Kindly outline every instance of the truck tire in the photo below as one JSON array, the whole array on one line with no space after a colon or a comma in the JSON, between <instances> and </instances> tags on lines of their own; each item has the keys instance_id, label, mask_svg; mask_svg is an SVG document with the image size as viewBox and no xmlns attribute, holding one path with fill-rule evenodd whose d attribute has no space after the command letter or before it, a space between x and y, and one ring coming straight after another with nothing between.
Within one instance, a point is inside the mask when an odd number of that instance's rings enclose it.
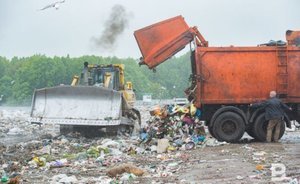
<instances>
[{"instance_id":1,"label":"truck tire","mask_svg":"<svg viewBox=\"0 0 300 184\"><path fill-rule=\"evenodd\" d=\"M238 114L233 112L224 112L218 116L214 122L213 127L213 133L218 140L221 141L232 142L236 142L241 139L245 131L245 124L242 117Z\"/></svg>"},{"instance_id":2,"label":"truck tire","mask_svg":"<svg viewBox=\"0 0 300 184\"><path fill-rule=\"evenodd\" d=\"M253 123L249 123L246 129L247 134L252 137L253 137Z\"/></svg>"},{"instance_id":3,"label":"truck tire","mask_svg":"<svg viewBox=\"0 0 300 184\"><path fill-rule=\"evenodd\" d=\"M206 126L208 127L208 130L211 136L215 137L214 133L213 132L213 126L211 125Z\"/></svg>"},{"instance_id":4,"label":"truck tire","mask_svg":"<svg viewBox=\"0 0 300 184\"><path fill-rule=\"evenodd\" d=\"M247 127L246 131L248 134L250 136L255 139L257 139L256 134L254 132L254 122L248 124L248 129Z\"/></svg>"},{"instance_id":5,"label":"truck tire","mask_svg":"<svg viewBox=\"0 0 300 184\"><path fill-rule=\"evenodd\" d=\"M256 135L255 136L254 138L262 142L266 141L266 136L268 121L265 120L265 115L266 114L262 113L256 119L254 123L253 129L254 131L252 132ZM285 131L285 123L286 122L282 123L280 132L279 136L279 140L282 137Z\"/></svg>"}]
</instances>

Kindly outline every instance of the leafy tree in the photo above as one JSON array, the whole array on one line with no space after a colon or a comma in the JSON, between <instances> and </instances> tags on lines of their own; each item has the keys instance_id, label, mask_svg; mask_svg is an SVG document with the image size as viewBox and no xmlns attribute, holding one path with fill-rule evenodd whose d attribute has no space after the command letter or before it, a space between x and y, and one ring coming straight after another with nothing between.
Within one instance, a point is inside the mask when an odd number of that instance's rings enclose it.
<instances>
[{"instance_id":1,"label":"leafy tree","mask_svg":"<svg viewBox=\"0 0 300 184\"><path fill-rule=\"evenodd\" d=\"M190 69L189 55L187 54L180 57L175 57L158 66L155 73L151 71L145 66L139 66L137 62L134 58L101 57L97 56L83 56L75 58L65 57L48 57L44 55L34 55L30 57L21 57L23 58L14 57L10 60L0 56L0 96L2 93L5 97L7 104L29 105L31 101L31 97L33 93L34 89L56 86L62 84L70 84L72 80L73 75L80 75L83 67L83 63L87 61L91 64L117 64L121 63L125 65L125 81L132 81L138 99L142 98L143 94L152 94L154 98L160 99L178 97L183 97L184 95L183 91L189 84L188 79L191 72Z\"/></svg>"}]
</instances>

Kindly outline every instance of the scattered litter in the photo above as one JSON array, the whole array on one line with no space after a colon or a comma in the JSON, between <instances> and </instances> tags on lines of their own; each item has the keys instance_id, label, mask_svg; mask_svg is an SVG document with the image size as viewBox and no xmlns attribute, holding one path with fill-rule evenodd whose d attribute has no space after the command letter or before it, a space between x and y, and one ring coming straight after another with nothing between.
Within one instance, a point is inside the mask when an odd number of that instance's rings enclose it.
<instances>
[{"instance_id":1,"label":"scattered litter","mask_svg":"<svg viewBox=\"0 0 300 184\"><path fill-rule=\"evenodd\" d=\"M206 140L205 143L206 146L211 147L219 146L228 144L230 143L224 142L226 141L221 142L217 140L214 138L210 138Z\"/></svg>"},{"instance_id":2,"label":"scattered litter","mask_svg":"<svg viewBox=\"0 0 300 184\"><path fill-rule=\"evenodd\" d=\"M1 111L2 117L0 127L0 136L4 143L0 142L0 174L1 182L14 184L25 183L116 183L133 183L141 181L145 182L150 180L159 183L159 178L168 181L174 182L175 177L177 182L184 181L189 184L189 178L183 179L178 177L190 169L193 164L209 169L218 163L234 163L243 155L243 162L251 162L256 169L250 168L254 174L244 178L242 173L237 173L233 178L245 183L250 180L254 183L264 182L269 173L268 164L274 162L282 163L286 157L280 153L273 153L266 149L262 149L256 144L248 143L243 145L239 144L226 146L227 142L221 142L207 134L203 122L199 121L199 113L188 104L183 106L174 105L156 106L149 114L149 109L145 110L149 116L145 118L147 122L137 136L133 137L120 135L116 137L87 139L78 133L72 133L65 135L58 134L59 128L52 125L32 125L24 121L24 113L15 113L17 120L9 119L9 112ZM217 153L209 152L214 159L209 159L206 154L206 150L217 150ZM214 171L219 174L227 170L222 167ZM12 137L18 138L17 142L5 141ZM294 135L294 142L300 140L298 135ZM232 151L231 147L235 147L242 152ZM210 148L208 147L225 146L221 148ZM218 154L221 158L213 157ZM285 139L291 139L284 135Z\"/></svg>"},{"instance_id":3,"label":"scattered litter","mask_svg":"<svg viewBox=\"0 0 300 184\"><path fill-rule=\"evenodd\" d=\"M117 177L115 176L120 175L124 173L128 173L133 174L137 176L142 176L144 173L145 172L141 169L131 164L121 164L112 168L107 171L107 175L111 177Z\"/></svg>"},{"instance_id":4,"label":"scattered litter","mask_svg":"<svg viewBox=\"0 0 300 184\"><path fill-rule=\"evenodd\" d=\"M78 183L78 181L76 177L77 176L72 175L74 176L68 176L65 174L58 174L60 175L56 175L52 177L51 183L54 183L52 184L56 183L71 184Z\"/></svg>"},{"instance_id":5,"label":"scattered litter","mask_svg":"<svg viewBox=\"0 0 300 184\"><path fill-rule=\"evenodd\" d=\"M256 165L256 170L260 171L264 169L264 166L259 164L260 165Z\"/></svg>"},{"instance_id":6,"label":"scattered litter","mask_svg":"<svg viewBox=\"0 0 300 184\"><path fill-rule=\"evenodd\" d=\"M131 173L123 173L121 177L120 176L120 181L126 182L124 181L126 181L135 179L137 176Z\"/></svg>"},{"instance_id":7,"label":"scattered litter","mask_svg":"<svg viewBox=\"0 0 300 184\"><path fill-rule=\"evenodd\" d=\"M299 184L299 180L296 178L295 178L291 180L290 179L289 184Z\"/></svg>"},{"instance_id":8,"label":"scattered litter","mask_svg":"<svg viewBox=\"0 0 300 184\"><path fill-rule=\"evenodd\" d=\"M26 132L24 130L17 127L10 129L7 134L8 135L22 135Z\"/></svg>"},{"instance_id":9,"label":"scattered litter","mask_svg":"<svg viewBox=\"0 0 300 184\"><path fill-rule=\"evenodd\" d=\"M58 160L50 162L50 168L57 168L66 167L70 166L70 165L67 160L68 159L60 159L62 160Z\"/></svg>"},{"instance_id":10,"label":"scattered litter","mask_svg":"<svg viewBox=\"0 0 300 184\"><path fill-rule=\"evenodd\" d=\"M45 146L39 150L36 150L32 152L34 154L39 156L44 155L49 155L51 152L51 147L52 146L49 145Z\"/></svg>"},{"instance_id":11,"label":"scattered litter","mask_svg":"<svg viewBox=\"0 0 300 184\"><path fill-rule=\"evenodd\" d=\"M8 184L20 184L21 183L20 180L20 176L15 176L17 177L10 178L10 181L9 179Z\"/></svg>"},{"instance_id":12,"label":"scattered litter","mask_svg":"<svg viewBox=\"0 0 300 184\"><path fill-rule=\"evenodd\" d=\"M29 163L28 161L29 166L33 168L41 167L46 165L46 159L43 157L34 157Z\"/></svg>"},{"instance_id":13,"label":"scattered litter","mask_svg":"<svg viewBox=\"0 0 300 184\"><path fill-rule=\"evenodd\" d=\"M167 139L158 139L157 149L157 153L165 153L166 152L168 147L169 147L169 140Z\"/></svg>"},{"instance_id":14,"label":"scattered litter","mask_svg":"<svg viewBox=\"0 0 300 184\"><path fill-rule=\"evenodd\" d=\"M103 147L114 148L119 148L120 147L120 143L117 142L110 139L106 139L102 141L102 145Z\"/></svg>"},{"instance_id":15,"label":"scattered litter","mask_svg":"<svg viewBox=\"0 0 300 184\"><path fill-rule=\"evenodd\" d=\"M185 148L186 150L190 150L194 148L195 147L195 143L193 142L189 142L185 144Z\"/></svg>"},{"instance_id":16,"label":"scattered litter","mask_svg":"<svg viewBox=\"0 0 300 184\"><path fill-rule=\"evenodd\" d=\"M245 178L239 175L236 177L236 179L241 180L243 180Z\"/></svg>"},{"instance_id":17,"label":"scattered litter","mask_svg":"<svg viewBox=\"0 0 300 184\"><path fill-rule=\"evenodd\" d=\"M9 178L6 174L5 172L2 173L1 182L3 182L3 183L8 181L9 179Z\"/></svg>"}]
</instances>

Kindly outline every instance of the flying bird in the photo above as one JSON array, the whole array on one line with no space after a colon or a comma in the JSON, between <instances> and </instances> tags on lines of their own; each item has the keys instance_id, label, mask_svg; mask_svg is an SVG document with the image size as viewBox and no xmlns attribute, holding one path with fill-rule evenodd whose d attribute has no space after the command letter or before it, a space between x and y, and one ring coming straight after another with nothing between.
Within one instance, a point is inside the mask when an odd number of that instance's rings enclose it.
<instances>
[{"instance_id":1,"label":"flying bird","mask_svg":"<svg viewBox=\"0 0 300 184\"><path fill-rule=\"evenodd\" d=\"M48 5L38 10L44 10L50 8L55 8L57 11L59 8L60 4L65 2L65 0L60 0L62 1L58 1Z\"/></svg>"}]
</instances>

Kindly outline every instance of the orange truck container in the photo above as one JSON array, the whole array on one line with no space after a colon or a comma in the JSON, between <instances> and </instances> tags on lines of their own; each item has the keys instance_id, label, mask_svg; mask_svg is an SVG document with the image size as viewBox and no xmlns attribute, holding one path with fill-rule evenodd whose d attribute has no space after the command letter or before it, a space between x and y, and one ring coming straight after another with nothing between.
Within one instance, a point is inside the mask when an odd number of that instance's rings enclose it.
<instances>
[{"instance_id":1,"label":"orange truck container","mask_svg":"<svg viewBox=\"0 0 300 184\"><path fill-rule=\"evenodd\" d=\"M249 47L238 47L234 46L226 47L209 47L208 43L200 33L196 27L189 27L182 16L177 16L135 31L134 35L136 39L142 55L140 64L146 64L151 70L181 50L188 44L190 44L191 50L191 86L185 91L190 101L196 105L202 112L202 120L205 120L211 134L219 140L223 141L234 142L238 141L243 135L245 131L250 135L260 141L264 141L266 136L266 130L267 122L264 118L264 109L250 109L249 104L265 100L267 99L270 91L275 90L278 96L293 109L291 112L286 112L285 120L287 127L291 126L291 120L295 120L300 121L300 31L287 31L286 34L287 43L280 41ZM281 130L281 137L283 134L286 126L283 124Z\"/></svg>"}]
</instances>

